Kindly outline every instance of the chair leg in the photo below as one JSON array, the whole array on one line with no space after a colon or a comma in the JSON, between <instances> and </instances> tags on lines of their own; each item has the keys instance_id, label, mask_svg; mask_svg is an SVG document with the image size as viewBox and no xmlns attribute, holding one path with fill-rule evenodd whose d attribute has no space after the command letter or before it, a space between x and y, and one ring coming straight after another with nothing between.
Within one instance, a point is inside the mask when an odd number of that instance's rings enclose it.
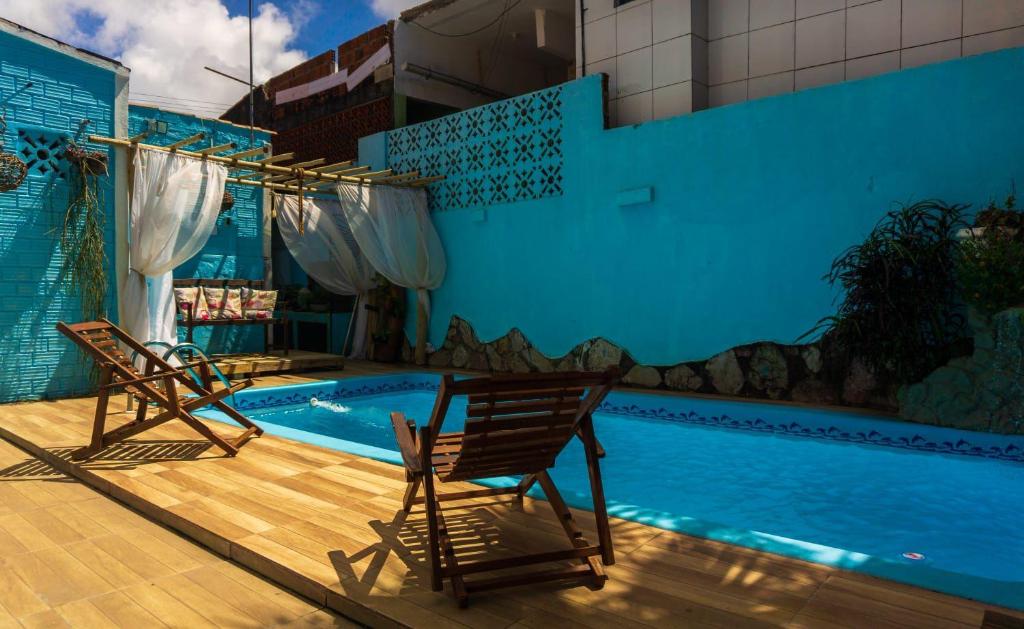
<instances>
[{"instance_id":1,"label":"chair leg","mask_svg":"<svg viewBox=\"0 0 1024 629\"><path fill-rule=\"evenodd\" d=\"M413 506L422 481L422 477L418 475L414 475L409 481L403 500L403 509L405 513L409 513Z\"/></svg>"},{"instance_id":2,"label":"chair leg","mask_svg":"<svg viewBox=\"0 0 1024 629\"><path fill-rule=\"evenodd\" d=\"M433 591L443 591L438 520L436 510L438 506L433 484L433 473L428 446L430 442L430 428L425 426L420 429L420 454L423 473L423 483L425 503L425 509L428 527L428 553L431 565L431 587Z\"/></svg>"},{"instance_id":3,"label":"chair leg","mask_svg":"<svg viewBox=\"0 0 1024 629\"><path fill-rule=\"evenodd\" d=\"M108 386L113 380L113 368L105 366L100 373L99 382L100 386L94 418L94 424L90 444L71 453L71 459L80 460L87 458L103 449L103 439L110 392Z\"/></svg>"},{"instance_id":4,"label":"chair leg","mask_svg":"<svg viewBox=\"0 0 1024 629\"><path fill-rule=\"evenodd\" d=\"M582 529L578 526L570 510L546 470L536 474L536 478L547 498L549 503L574 547L580 547L589 546L589 542L584 538ZM588 566L593 577L593 589L601 589L608 578L599 561L593 556L583 558L582 562Z\"/></svg>"},{"instance_id":5,"label":"chair leg","mask_svg":"<svg viewBox=\"0 0 1024 629\"><path fill-rule=\"evenodd\" d=\"M230 457L235 456L238 452L238 448L215 433L201 421L196 418L186 411L180 411L177 416L187 424L225 452Z\"/></svg>"},{"instance_id":6,"label":"chair leg","mask_svg":"<svg viewBox=\"0 0 1024 629\"><path fill-rule=\"evenodd\" d=\"M592 417L588 416L581 423L582 433L590 483L599 545L602 551L602 560L605 565L613 565L615 561L606 503L599 465L599 456L596 438L594 433Z\"/></svg>"}]
</instances>

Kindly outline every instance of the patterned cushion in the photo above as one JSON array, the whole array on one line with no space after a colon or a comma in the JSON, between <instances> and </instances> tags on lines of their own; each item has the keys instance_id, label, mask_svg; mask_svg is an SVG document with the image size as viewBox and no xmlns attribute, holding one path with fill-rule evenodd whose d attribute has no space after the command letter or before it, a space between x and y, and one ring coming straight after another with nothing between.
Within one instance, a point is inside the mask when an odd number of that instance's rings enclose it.
<instances>
[{"instance_id":1,"label":"patterned cushion","mask_svg":"<svg viewBox=\"0 0 1024 629\"><path fill-rule=\"evenodd\" d=\"M219 288L203 287L203 293L212 319L242 319L241 294L241 289L225 289Z\"/></svg>"},{"instance_id":2,"label":"patterned cushion","mask_svg":"<svg viewBox=\"0 0 1024 629\"><path fill-rule=\"evenodd\" d=\"M271 290L258 290L245 288L242 293L242 300L243 316L248 319L272 319L277 299L277 291Z\"/></svg>"},{"instance_id":3,"label":"patterned cushion","mask_svg":"<svg viewBox=\"0 0 1024 629\"><path fill-rule=\"evenodd\" d=\"M173 288L176 306L183 319L188 319L190 309L192 309L192 317L196 320L206 320L210 319L210 314L203 291L198 287L187 287L183 288Z\"/></svg>"}]
</instances>

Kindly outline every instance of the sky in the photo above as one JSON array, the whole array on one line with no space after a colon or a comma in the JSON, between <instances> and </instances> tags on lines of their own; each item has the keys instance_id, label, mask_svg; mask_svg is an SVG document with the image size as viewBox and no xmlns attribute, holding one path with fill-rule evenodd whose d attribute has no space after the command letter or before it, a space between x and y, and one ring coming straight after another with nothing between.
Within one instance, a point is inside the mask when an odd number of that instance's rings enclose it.
<instances>
[{"instance_id":1,"label":"sky","mask_svg":"<svg viewBox=\"0 0 1024 629\"><path fill-rule=\"evenodd\" d=\"M208 65L247 80L248 74L248 0L0 0L0 16L52 37L121 61L131 69L130 100L215 118L246 93L246 86L203 70ZM399 12L424 0L254 0L254 71L256 84L396 16Z\"/></svg>"}]
</instances>

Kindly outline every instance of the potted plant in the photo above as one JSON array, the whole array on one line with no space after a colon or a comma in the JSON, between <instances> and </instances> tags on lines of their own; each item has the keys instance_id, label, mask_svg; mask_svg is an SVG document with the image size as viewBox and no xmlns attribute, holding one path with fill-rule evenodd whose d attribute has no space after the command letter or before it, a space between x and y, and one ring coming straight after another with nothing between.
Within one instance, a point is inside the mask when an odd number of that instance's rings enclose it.
<instances>
[{"instance_id":1,"label":"potted plant","mask_svg":"<svg viewBox=\"0 0 1024 629\"><path fill-rule=\"evenodd\" d=\"M964 301L987 318L1006 308L1024 305L1024 213L1015 208L1015 197L1010 195L1002 207L992 204L976 216L973 228L969 230L961 243L961 254L958 261L957 274Z\"/></svg>"},{"instance_id":2,"label":"potted plant","mask_svg":"<svg viewBox=\"0 0 1024 629\"><path fill-rule=\"evenodd\" d=\"M406 292L404 288L395 285L378 276L378 286L370 292L367 309L372 314L369 329L371 341L370 359L381 362L395 362L399 359L404 332L403 328L406 314Z\"/></svg>"},{"instance_id":3,"label":"potted plant","mask_svg":"<svg viewBox=\"0 0 1024 629\"><path fill-rule=\"evenodd\" d=\"M328 291L319 285L315 285L312 290L309 306L310 310L314 312L327 312L330 308L330 295Z\"/></svg>"}]
</instances>

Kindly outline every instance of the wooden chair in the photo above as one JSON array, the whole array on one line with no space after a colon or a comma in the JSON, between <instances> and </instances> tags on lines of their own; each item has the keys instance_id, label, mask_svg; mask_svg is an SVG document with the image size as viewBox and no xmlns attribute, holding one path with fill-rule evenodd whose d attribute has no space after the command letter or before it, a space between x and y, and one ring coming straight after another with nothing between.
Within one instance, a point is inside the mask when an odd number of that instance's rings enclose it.
<instances>
[{"instance_id":1,"label":"wooden chair","mask_svg":"<svg viewBox=\"0 0 1024 629\"><path fill-rule=\"evenodd\" d=\"M95 360L100 370L98 398L90 444L75 451L70 455L77 460L86 459L111 445L173 419L180 419L229 455L233 457L250 437L262 435L263 430L222 400L253 383L249 379L216 391L198 384L188 373L188 369L199 369L203 382L209 383L208 360L174 367L151 350L106 319L95 321L72 324L58 323L56 328ZM140 401L134 420L105 433L109 396L114 389L123 389ZM230 440L217 435L205 424L190 413L195 410L211 404L246 428L240 437ZM119 346L119 342L145 360L143 370L139 370ZM156 416L146 419L150 402L163 409Z\"/></svg>"},{"instance_id":2,"label":"wooden chair","mask_svg":"<svg viewBox=\"0 0 1024 629\"><path fill-rule=\"evenodd\" d=\"M594 434L592 414L619 378L616 369L601 373L575 373L504 375L458 380L449 375L443 377L428 426L421 427L417 436L415 423L397 411L390 415L409 482L403 506L407 513L414 504L425 503L433 591L441 591L443 579L448 578L460 607L467 606L469 593L545 581L575 580L599 590L607 578L602 566L614 564L613 549L598 460L604 453ZM478 497L514 494L520 502L535 482L540 485L571 544L571 548L530 555L459 563L440 505L444 502ZM575 435L583 441L597 525L597 544L589 543L546 470L553 466L557 456ZM443 483L517 475L523 477L515 486L436 494L434 477ZM467 396L466 419L462 433L440 433L441 426L454 396ZM562 562L561 566L527 573L508 573L466 581L465 576L551 562ZM581 565L567 565L563 562L580 560ZM422 485L424 498L417 497Z\"/></svg>"}]
</instances>

